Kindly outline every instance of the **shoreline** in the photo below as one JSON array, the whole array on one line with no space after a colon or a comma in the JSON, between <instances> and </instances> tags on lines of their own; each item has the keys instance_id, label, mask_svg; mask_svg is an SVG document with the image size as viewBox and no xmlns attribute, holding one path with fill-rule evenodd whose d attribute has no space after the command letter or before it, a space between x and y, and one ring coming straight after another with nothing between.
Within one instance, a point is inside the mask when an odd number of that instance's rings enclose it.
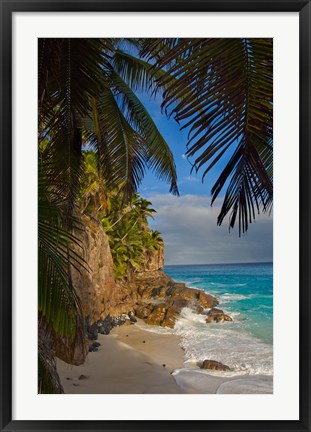
<instances>
[{"instance_id":1,"label":"shoreline","mask_svg":"<svg viewBox=\"0 0 311 432\"><path fill-rule=\"evenodd\" d=\"M185 392L176 382L171 373L175 370L183 367L183 351L179 344L179 337L175 335L154 333L146 331L135 325L124 325L113 329L109 335L97 335L100 346L98 351L89 353L84 364L79 366L71 366L57 358L57 368L65 393L70 394L181 394Z\"/></svg>"},{"instance_id":2,"label":"shoreline","mask_svg":"<svg viewBox=\"0 0 311 432\"><path fill-rule=\"evenodd\" d=\"M158 333L146 330L136 325L124 325L113 329L109 335L99 335L98 341L101 344L97 352L89 352L85 364L78 366L71 366L57 358L57 369L66 394L261 394L273 394L273 377L266 375L252 375L216 376L200 369L184 369L184 353L180 345L180 336L172 334Z\"/></svg>"}]
</instances>

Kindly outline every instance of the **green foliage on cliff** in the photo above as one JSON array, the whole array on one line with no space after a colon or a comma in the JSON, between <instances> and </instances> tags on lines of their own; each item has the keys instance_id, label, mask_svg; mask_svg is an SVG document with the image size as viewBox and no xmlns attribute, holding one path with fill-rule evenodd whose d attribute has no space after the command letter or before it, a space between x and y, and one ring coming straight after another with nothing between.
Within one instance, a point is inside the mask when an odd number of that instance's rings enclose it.
<instances>
[{"instance_id":1,"label":"green foliage on cliff","mask_svg":"<svg viewBox=\"0 0 311 432\"><path fill-rule=\"evenodd\" d=\"M147 217L153 218L154 209L150 207L152 203L140 197L137 193L132 196L131 202L124 208L117 193L108 198L108 205L102 221L106 234L108 235L114 266L115 275L117 279L125 277L130 280L133 273L143 269L144 263L150 254L163 247L163 241L158 231L151 230L148 226Z\"/></svg>"},{"instance_id":2,"label":"green foliage on cliff","mask_svg":"<svg viewBox=\"0 0 311 432\"><path fill-rule=\"evenodd\" d=\"M102 188L104 179L106 188L118 187L124 203L131 197L144 177L145 169L152 169L160 179L168 182L170 191L178 195L176 171L172 153L149 114L135 94L135 81L138 75L147 77L151 66L147 62L128 55L122 60L128 64L127 71L135 70L135 74L122 78L115 64L116 56L121 62L124 54L119 49L120 39L89 39L51 38L38 40L38 140L39 162L39 224L38 237L39 299L39 344L46 334L51 335L51 349L54 336L62 339L72 352L84 334L84 325L79 302L71 278L71 267L83 261L83 253L72 233L76 223L74 215L81 183L86 178L88 187L83 208L92 207L97 214L105 195ZM47 350L39 352L40 373L38 378L40 392L46 391L47 375L53 380L47 367ZM96 166L86 163L82 152L83 144L95 150L91 158L96 159ZM150 75L143 90L148 90Z\"/></svg>"},{"instance_id":3,"label":"green foliage on cliff","mask_svg":"<svg viewBox=\"0 0 311 432\"><path fill-rule=\"evenodd\" d=\"M75 224L74 211L79 197L82 210L102 219L111 241L117 276L122 277L138 269L142 264L142 256L161 245L160 235L147 229L146 218L151 211L149 203L135 194L147 168L153 170L158 177L168 183L170 191L178 196L177 177L172 152L149 114L137 95L142 92L158 92L163 101L162 108L169 115L173 115L182 127L189 127L188 157L195 156L194 169L204 169L203 176L232 149L233 155L221 171L212 191L213 201L225 187L226 191L218 223L229 214L231 228L238 219L240 231L247 231L249 222L256 217L254 213L271 208L272 199L272 39L171 39L113 39L47 38L38 41L38 138L39 160L39 229L38 233L39 305L40 323L44 323L46 332L62 337L74 347L83 331L79 302L76 296L70 273L71 266L83 260L82 253L76 251L79 242L72 235ZM40 361L42 380L47 369L46 353L43 349ZM110 191L118 191L116 209L111 201ZM82 149L84 145L95 151L84 156ZM44 337L45 332L39 332L39 340Z\"/></svg>"},{"instance_id":4,"label":"green foliage on cliff","mask_svg":"<svg viewBox=\"0 0 311 432\"><path fill-rule=\"evenodd\" d=\"M163 241L158 231L151 230L148 226L148 217L153 219L153 215L156 211L151 207L151 202L141 197L139 193L133 193L130 198L125 203L119 189L109 190L102 177L96 165L96 155L91 151L84 151L83 156L85 169L81 179L81 187L78 195L80 208L82 212L91 216L101 221L104 229L108 237L114 265L114 271L116 279L125 278L130 279L135 272L143 269L144 263L153 252L159 250L163 245Z\"/></svg>"}]
</instances>

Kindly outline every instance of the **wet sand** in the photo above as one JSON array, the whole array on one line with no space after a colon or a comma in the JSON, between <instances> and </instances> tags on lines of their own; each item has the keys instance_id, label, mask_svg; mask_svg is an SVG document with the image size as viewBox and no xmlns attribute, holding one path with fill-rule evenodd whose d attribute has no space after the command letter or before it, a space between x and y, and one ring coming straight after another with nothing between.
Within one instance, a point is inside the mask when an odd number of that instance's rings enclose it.
<instances>
[{"instance_id":1,"label":"wet sand","mask_svg":"<svg viewBox=\"0 0 311 432\"><path fill-rule=\"evenodd\" d=\"M184 369L184 354L182 349L179 345L180 339L177 335L153 332L145 330L137 325L116 327L108 336L99 335L98 341L101 345L98 351L89 353L85 363L80 366L71 366L57 359L57 367L65 393L72 394L268 394L273 392L273 380L272 376L254 375L217 376L198 369Z\"/></svg>"},{"instance_id":2,"label":"wet sand","mask_svg":"<svg viewBox=\"0 0 311 432\"><path fill-rule=\"evenodd\" d=\"M101 345L98 351L89 353L85 363L79 366L71 366L57 359L57 367L65 393L90 394L161 394L186 393L183 389L177 385L171 373L176 369L183 367L183 352L179 345L179 337L175 335L152 333L141 329L135 325L116 327L109 335L99 335L98 341Z\"/></svg>"}]
</instances>

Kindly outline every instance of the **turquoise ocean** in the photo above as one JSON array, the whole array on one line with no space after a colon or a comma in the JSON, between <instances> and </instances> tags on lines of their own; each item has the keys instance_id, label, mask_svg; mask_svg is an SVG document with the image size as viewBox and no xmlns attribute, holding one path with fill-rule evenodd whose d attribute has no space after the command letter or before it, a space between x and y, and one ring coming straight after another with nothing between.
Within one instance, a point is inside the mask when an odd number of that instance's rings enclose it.
<instances>
[{"instance_id":1,"label":"turquoise ocean","mask_svg":"<svg viewBox=\"0 0 311 432\"><path fill-rule=\"evenodd\" d=\"M181 343L185 351L186 366L190 368L196 367L197 363L207 358L217 360L231 367L234 373L240 374L241 372L253 375L272 375L273 371L273 269L272 263L256 263L250 264L187 265L177 266L165 266L164 271L177 282L184 282L187 286L201 289L217 297L219 301L218 307L233 318L233 322L227 322L215 324L206 324L204 316L195 314L191 309L185 308L173 331L181 337Z\"/></svg>"}]
</instances>

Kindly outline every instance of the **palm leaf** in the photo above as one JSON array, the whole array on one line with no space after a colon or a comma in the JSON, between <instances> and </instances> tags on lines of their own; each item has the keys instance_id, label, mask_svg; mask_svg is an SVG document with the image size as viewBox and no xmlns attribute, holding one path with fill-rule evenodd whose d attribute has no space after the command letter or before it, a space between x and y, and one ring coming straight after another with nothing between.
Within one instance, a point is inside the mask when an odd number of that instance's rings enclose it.
<instances>
[{"instance_id":1,"label":"palm leaf","mask_svg":"<svg viewBox=\"0 0 311 432\"><path fill-rule=\"evenodd\" d=\"M146 144L146 163L148 167L154 171L159 178L170 183L170 190L173 194L178 195L177 178L175 165L173 155L168 145L156 126L150 115L133 91L115 71L111 69L110 76L116 89L118 90L118 97L120 101L121 109L128 121L143 138Z\"/></svg>"},{"instance_id":2,"label":"palm leaf","mask_svg":"<svg viewBox=\"0 0 311 432\"><path fill-rule=\"evenodd\" d=\"M60 394L65 393L62 386L57 372L55 359L54 356L54 352L52 348L52 337L45 323L43 318L39 316L38 346L38 394Z\"/></svg>"},{"instance_id":3,"label":"palm leaf","mask_svg":"<svg viewBox=\"0 0 311 432\"><path fill-rule=\"evenodd\" d=\"M66 193L67 197L68 213L72 213L77 193L79 189L79 182L81 174L82 159L81 155L83 128L83 120L88 114L90 110L90 98L97 95L104 82L104 77L101 65L106 59L104 55L108 40L105 43L99 39L45 39L39 45L39 98L40 102L39 117L39 140L48 136L51 157L57 170L55 174L67 188Z\"/></svg>"},{"instance_id":4,"label":"palm leaf","mask_svg":"<svg viewBox=\"0 0 311 432\"><path fill-rule=\"evenodd\" d=\"M143 139L129 124L120 109L111 90L107 87L97 98L93 109L96 113L97 125L90 143L98 153L100 157L99 163L105 181L108 188L112 188L121 187L120 192L123 191L129 197L137 188L143 178L145 170L145 162L147 158L145 143Z\"/></svg>"},{"instance_id":5,"label":"palm leaf","mask_svg":"<svg viewBox=\"0 0 311 432\"><path fill-rule=\"evenodd\" d=\"M272 69L272 39L214 39L175 39L169 42L169 49L163 52L163 40L145 40L143 44L141 54L156 61L155 69L166 69L166 74L157 81L159 87L164 86L162 109L179 122L182 128L189 128L189 138L187 156L194 159L192 167L198 171L204 169L202 179L206 176L214 166L227 159L225 167L212 188L212 203L217 198L222 190L226 189L225 197L218 220L219 225L231 210L230 227L234 226L238 214L240 234L248 229L248 225L255 217L255 212L264 211L271 207L273 194L272 187ZM234 154L229 160L227 156L229 152Z\"/></svg>"},{"instance_id":6,"label":"palm leaf","mask_svg":"<svg viewBox=\"0 0 311 432\"><path fill-rule=\"evenodd\" d=\"M84 329L80 327L83 321L80 302L72 285L70 275L71 265L79 270L86 265L83 259L83 247L78 238L69 232L67 222L68 222L64 197L53 187L47 185L45 166L40 164L39 174L38 209L38 308L47 325L51 325L54 332L69 339L75 343L83 339ZM82 228L72 216L71 226L77 229Z\"/></svg>"}]
</instances>

